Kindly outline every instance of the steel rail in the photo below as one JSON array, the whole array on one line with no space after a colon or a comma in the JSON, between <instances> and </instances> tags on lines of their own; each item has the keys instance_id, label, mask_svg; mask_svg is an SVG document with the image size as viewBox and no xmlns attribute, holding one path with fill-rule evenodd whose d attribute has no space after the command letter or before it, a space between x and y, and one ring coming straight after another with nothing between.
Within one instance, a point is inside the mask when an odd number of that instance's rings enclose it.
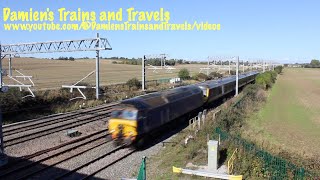
<instances>
[{"instance_id":1,"label":"steel rail","mask_svg":"<svg viewBox=\"0 0 320 180\"><path fill-rule=\"evenodd\" d=\"M75 149L91 143L103 138L105 138L105 136L100 136L98 137L93 139L86 142L84 142L72 147L70 147L60 152L55 153L49 156L42 158L39 159L39 160L32 162L31 161L27 163L27 164L23 166L17 167L7 172L0 174L0 178L3 178L11 174L16 173L23 170L28 169L34 166L35 165L40 164L42 162L60 155ZM101 143L104 144L107 142L105 142ZM107 143L109 142L111 142L112 141L108 141ZM89 149L93 149L92 147Z\"/></svg>"},{"instance_id":2,"label":"steel rail","mask_svg":"<svg viewBox=\"0 0 320 180\"><path fill-rule=\"evenodd\" d=\"M103 116L109 117L107 116L111 113L109 112L105 112L107 113L97 115L92 117L88 117L88 119L77 121L66 124L61 125L40 131L35 132L30 134L25 135L22 137L18 137L7 140L4 141L5 148L6 147L7 147L15 145L32 140L37 138L42 137L46 135L58 132L64 130L72 128L86 124L106 118L105 117L100 117Z\"/></svg>"},{"instance_id":3,"label":"steel rail","mask_svg":"<svg viewBox=\"0 0 320 180\"><path fill-rule=\"evenodd\" d=\"M111 163L110 163L106 165L101 168L100 168L92 173L81 179L82 180L86 180L91 178L98 173L111 166L115 164L123 159L127 157L135 152L136 152L136 150L132 150L132 151L119 158Z\"/></svg>"},{"instance_id":4,"label":"steel rail","mask_svg":"<svg viewBox=\"0 0 320 180\"><path fill-rule=\"evenodd\" d=\"M119 150L124 148L125 147L127 146L123 145L121 146L120 146L108 152L107 153L100 156L99 157L92 160L72 170L63 174L56 178L55 179L55 180L64 178L70 175L83 168L88 166L93 163L110 155L111 154L112 154Z\"/></svg>"},{"instance_id":5,"label":"steel rail","mask_svg":"<svg viewBox=\"0 0 320 180\"><path fill-rule=\"evenodd\" d=\"M5 136L9 136L18 133L25 132L30 130L34 130L40 128L57 123L64 122L83 116L86 113L78 113L80 114L70 115L67 117L59 117L55 119L51 119L43 121L38 122L34 124L30 124L25 126L15 128L5 131L5 128L3 133L4 135ZM91 111L89 112L94 112L95 113L103 111L107 111L113 108L111 107L107 108L105 108L97 110ZM91 114L93 113L89 113Z\"/></svg>"}]
</instances>

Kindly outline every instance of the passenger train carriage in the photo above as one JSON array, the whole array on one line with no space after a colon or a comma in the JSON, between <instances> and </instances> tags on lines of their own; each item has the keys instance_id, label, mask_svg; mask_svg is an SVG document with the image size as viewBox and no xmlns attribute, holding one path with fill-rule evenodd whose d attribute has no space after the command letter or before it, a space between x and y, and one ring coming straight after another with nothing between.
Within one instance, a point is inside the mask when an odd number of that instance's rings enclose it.
<instances>
[{"instance_id":1,"label":"passenger train carriage","mask_svg":"<svg viewBox=\"0 0 320 180\"><path fill-rule=\"evenodd\" d=\"M108 123L108 127L114 141L120 143L130 144L137 141L166 124L173 121L178 118L199 109L199 108L216 100L235 90L236 80L236 76L232 76L218 80L208 81L194 85L190 85L176 88L169 90L147 94L122 101L113 111ZM258 72L251 72L239 75L239 87L242 87L249 83L253 82Z\"/></svg>"},{"instance_id":2,"label":"passenger train carriage","mask_svg":"<svg viewBox=\"0 0 320 180\"><path fill-rule=\"evenodd\" d=\"M212 80L197 84L197 85L201 90L202 88L204 99L205 99L205 103L211 103L215 100L216 100L225 95L235 90L236 82L236 76L233 76L229 77L223 78L219 80ZM259 72L250 72L243 74L239 75L239 87L241 87L245 86L245 85L253 82L258 73Z\"/></svg>"}]
</instances>

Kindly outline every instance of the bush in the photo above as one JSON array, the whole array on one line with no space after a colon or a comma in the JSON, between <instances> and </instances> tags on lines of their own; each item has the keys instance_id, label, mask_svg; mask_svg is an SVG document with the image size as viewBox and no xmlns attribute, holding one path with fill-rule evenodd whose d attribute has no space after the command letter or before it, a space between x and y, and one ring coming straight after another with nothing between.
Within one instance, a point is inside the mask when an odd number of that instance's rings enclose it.
<instances>
[{"instance_id":1,"label":"bush","mask_svg":"<svg viewBox=\"0 0 320 180\"><path fill-rule=\"evenodd\" d=\"M112 61L112 64L117 64L117 61Z\"/></svg>"},{"instance_id":2,"label":"bush","mask_svg":"<svg viewBox=\"0 0 320 180\"><path fill-rule=\"evenodd\" d=\"M264 73L258 75L255 80L256 80L256 84L260 85L265 89L267 89L273 86L271 85L275 82L276 78L277 75L275 71L268 71Z\"/></svg>"},{"instance_id":3,"label":"bush","mask_svg":"<svg viewBox=\"0 0 320 180\"><path fill-rule=\"evenodd\" d=\"M236 71L235 70L231 70L230 73L232 75L236 75Z\"/></svg>"},{"instance_id":4,"label":"bush","mask_svg":"<svg viewBox=\"0 0 320 180\"><path fill-rule=\"evenodd\" d=\"M283 67L281 66L276 66L278 67L274 67L276 68L274 69L276 73L281 74L283 69Z\"/></svg>"},{"instance_id":5,"label":"bush","mask_svg":"<svg viewBox=\"0 0 320 180\"><path fill-rule=\"evenodd\" d=\"M212 79L218 78L222 78L224 76L220 73L216 72L212 72L209 74L209 78Z\"/></svg>"},{"instance_id":6,"label":"bush","mask_svg":"<svg viewBox=\"0 0 320 180\"><path fill-rule=\"evenodd\" d=\"M189 79L190 78L190 74L188 69L184 68L180 70L178 74L179 78L184 79Z\"/></svg>"},{"instance_id":7,"label":"bush","mask_svg":"<svg viewBox=\"0 0 320 180\"><path fill-rule=\"evenodd\" d=\"M131 89L133 87L138 89L142 86L141 85L140 81L136 78L131 78L133 79L130 79L126 82L126 86L127 84Z\"/></svg>"},{"instance_id":8,"label":"bush","mask_svg":"<svg viewBox=\"0 0 320 180\"><path fill-rule=\"evenodd\" d=\"M211 79L205 74L203 73L199 73L194 76L193 77L194 80L203 81Z\"/></svg>"}]
</instances>

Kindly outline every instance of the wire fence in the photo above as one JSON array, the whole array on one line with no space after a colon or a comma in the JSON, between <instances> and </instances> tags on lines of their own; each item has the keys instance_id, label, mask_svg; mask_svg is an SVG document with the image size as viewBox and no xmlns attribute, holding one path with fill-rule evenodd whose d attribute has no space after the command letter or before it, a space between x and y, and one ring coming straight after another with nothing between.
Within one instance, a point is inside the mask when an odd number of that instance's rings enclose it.
<instances>
[{"instance_id":1,"label":"wire fence","mask_svg":"<svg viewBox=\"0 0 320 180\"><path fill-rule=\"evenodd\" d=\"M244 139L239 136L233 136L228 133L221 130L220 128L216 128L214 134L214 138L218 139L220 134L220 141L224 141L228 140L232 142L237 146L247 152L261 160L263 167L263 172L264 177L275 180L290 179L298 180L303 179L316 179L316 175L308 171L301 167L299 167L290 162L287 161L282 158L274 156L258 147L254 144Z\"/></svg>"}]
</instances>

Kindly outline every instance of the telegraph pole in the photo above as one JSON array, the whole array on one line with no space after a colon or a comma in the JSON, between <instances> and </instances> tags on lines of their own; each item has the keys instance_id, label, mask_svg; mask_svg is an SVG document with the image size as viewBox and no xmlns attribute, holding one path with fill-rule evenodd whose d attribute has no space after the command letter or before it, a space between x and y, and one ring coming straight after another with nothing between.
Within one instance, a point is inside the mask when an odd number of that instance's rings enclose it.
<instances>
[{"instance_id":1,"label":"telegraph pole","mask_svg":"<svg viewBox=\"0 0 320 180\"><path fill-rule=\"evenodd\" d=\"M11 63L12 59L12 55L10 53L9 58L9 76L12 76L12 64Z\"/></svg>"},{"instance_id":2,"label":"telegraph pole","mask_svg":"<svg viewBox=\"0 0 320 180\"><path fill-rule=\"evenodd\" d=\"M231 62L229 58L229 75L231 75Z\"/></svg>"},{"instance_id":3,"label":"telegraph pole","mask_svg":"<svg viewBox=\"0 0 320 180\"><path fill-rule=\"evenodd\" d=\"M238 73L239 69L239 56L237 56L236 71L236 87L235 92L236 90L235 96L238 96L238 86L239 72Z\"/></svg>"},{"instance_id":4,"label":"telegraph pole","mask_svg":"<svg viewBox=\"0 0 320 180\"><path fill-rule=\"evenodd\" d=\"M2 74L2 53L1 55L2 51L2 47L0 42L0 93L2 90L2 81L3 83Z\"/></svg>"},{"instance_id":5,"label":"telegraph pole","mask_svg":"<svg viewBox=\"0 0 320 180\"><path fill-rule=\"evenodd\" d=\"M96 50L96 99L99 99L99 90L100 84L99 69L99 51L101 50ZM96 48L99 48L99 33L97 33L97 37Z\"/></svg>"},{"instance_id":6,"label":"telegraph pole","mask_svg":"<svg viewBox=\"0 0 320 180\"><path fill-rule=\"evenodd\" d=\"M207 66L207 76L209 76L209 68L210 64L209 61L209 56L208 58L207 61L208 59Z\"/></svg>"},{"instance_id":7,"label":"telegraph pole","mask_svg":"<svg viewBox=\"0 0 320 180\"><path fill-rule=\"evenodd\" d=\"M145 91L146 85L145 87L146 83L145 85L146 76L145 78L146 73L145 70L145 66L146 56L144 56L142 60L142 91Z\"/></svg>"}]
</instances>

